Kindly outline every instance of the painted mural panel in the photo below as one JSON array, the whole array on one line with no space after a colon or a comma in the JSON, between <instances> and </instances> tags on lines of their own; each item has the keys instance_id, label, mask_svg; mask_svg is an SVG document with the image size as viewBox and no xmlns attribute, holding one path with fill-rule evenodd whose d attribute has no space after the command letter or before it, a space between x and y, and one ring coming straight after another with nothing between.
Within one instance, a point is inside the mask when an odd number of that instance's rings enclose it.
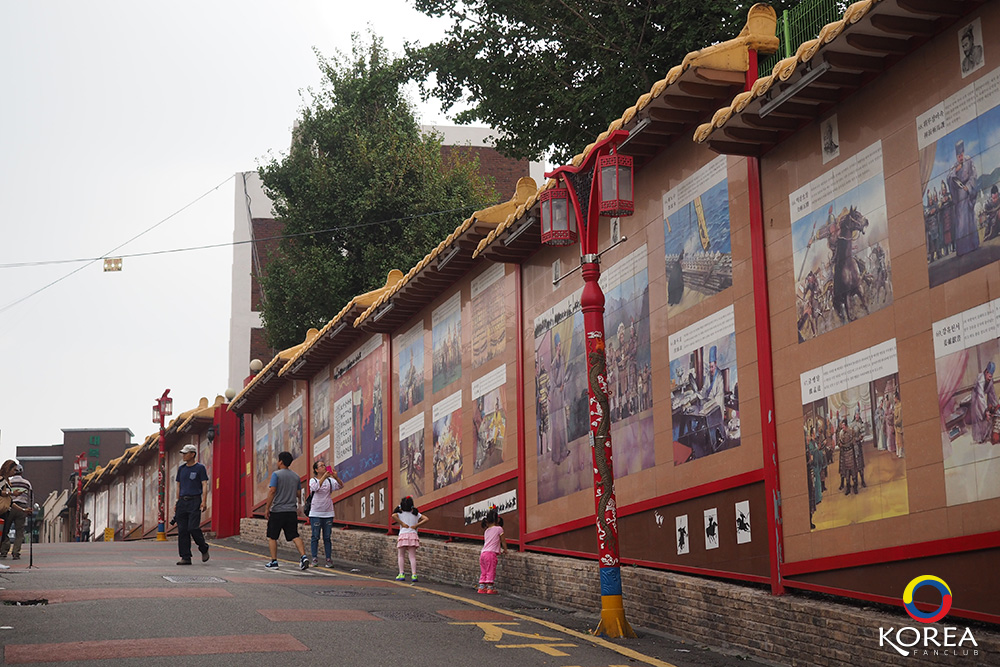
<instances>
[{"instance_id":1,"label":"painted mural panel","mask_svg":"<svg viewBox=\"0 0 1000 667\"><path fill-rule=\"evenodd\" d=\"M312 431L311 435L314 439L326 434L330 426L329 372L328 367L321 370L312 380L312 389L310 405Z\"/></svg>"},{"instance_id":2,"label":"painted mural panel","mask_svg":"<svg viewBox=\"0 0 1000 667\"><path fill-rule=\"evenodd\" d=\"M1000 354L1000 301L996 300L935 323L933 327L935 348L938 400L940 413L946 496L948 506L1000 497L1000 409L993 380Z\"/></svg>"},{"instance_id":3,"label":"painted mural panel","mask_svg":"<svg viewBox=\"0 0 1000 667\"><path fill-rule=\"evenodd\" d=\"M143 513L143 471L141 466L136 465L131 467L128 471L126 479L124 524L126 536L142 525Z\"/></svg>"},{"instance_id":4,"label":"painted mural panel","mask_svg":"<svg viewBox=\"0 0 1000 667\"><path fill-rule=\"evenodd\" d=\"M803 424L811 530L819 530L907 514L909 510L902 424L902 403L900 394L895 338L801 374L800 381L804 420Z\"/></svg>"},{"instance_id":5,"label":"painted mural panel","mask_svg":"<svg viewBox=\"0 0 1000 667\"><path fill-rule=\"evenodd\" d=\"M304 452L304 396L300 395L293 400L285 411L285 415L284 430L286 442L285 449L291 453L294 459L300 458Z\"/></svg>"},{"instance_id":6,"label":"painted mural panel","mask_svg":"<svg viewBox=\"0 0 1000 667\"><path fill-rule=\"evenodd\" d=\"M144 533L148 533L157 527L158 517L158 491L157 484L158 480L157 469L157 460L155 457L145 463L143 467L143 516L142 520Z\"/></svg>"},{"instance_id":7,"label":"painted mural panel","mask_svg":"<svg viewBox=\"0 0 1000 667\"><path fill-rule=\"evenodd\" d=\"M727 157L720 156L662 196L664 222L668 307L668 316L673 316L732 285L732 262L728 181L726 171Z\"/></svg>"},{"instance_id":8,"label":"painted mural panel","mask_svg":"<svg viewBox=\"0 0 1000 667\"><path fill-rule=\"evenodd\" d=\"M798 337L801 343L892 304L892 283L881 142L876 142L791 194L789 198L791 212Z\"/></svg>"},{"instance_id":9,"label":"painted mural panel","mask_svg":"<svg viewBox=\"0 0 1000 667\"><path fill-rule=\"evenodd\" d=\"M334 400L333 464L344 483L382 464L384 443L383 423L383 375L385 367L386 348L380 334L370 338L352 355L333 370L332 393Z\"/></svg>"},{"instance_id":10,"label":"painted mural panel","mask_svg":"<svg viewBox=\"0 0 1000 667\"><path fill-rule=\"evenodd\" d=\"M472 367L477 368L502 354L505 349L506 321L506 310L504 300L504 284L505 266L501 264L493 264L471 281L472 351Z\"/></svg>"},{"instance_id":11,"label":"painted mural panel","mask_svg":"<svg viewBox=\"0 0 1000 667\"><path fill-rule=\"evenodd\" d=\"M669 336L673 444L674 466L679 465L740 446L741 441L737 360L736 355L734 306L729 306Z\"/></svg>"},{"instance_id":12,"label":"painted mural panel","mask_svg":"<svg viewBox=\"0 0 1000 667\"><path fill-rule=\"evenodd\" d=\"M268 482L271 468L276 465L277 450L272 449L270 437L270 421L259 422L255 415L254 424L261 423L254 433L254 455L253 504L261 503L266 499Z\"/></svg>"},{"instance_id":13,"label":"painted mural panel","mask_svg":"<svg viewBox=\"0 0 1000 667\"><path fill-rule=\"evenodd\" d=\"M422 496L425 488L424 480L425 442L425 416L423 412L399 425L399 449L400 453L399 490L401 496Z\"/></svg>"},{"instance_id":14,"label":"painted mural panel","mask_svg":"<svg viewBox=\"0 0 1000 667\"><path fill-rule=\"evenodd\" d=\"M1000 259L1000 126L1000 68L988 73L916 118L916 122L930 287L936 286Z\"/></svg>"},{"instance_id":15,"label":"painted mural panel","mask_svg":"<svg viewBox=\"0 0 1000 667\"><path fill-rule=\"evenodd\" d=\"M425 373L424 368L424 329L422 322L397 338L395 344L399 351L399 409L401 413L422 402L424 398Z\"/></svg>"},{"instance_id":16,"label":"painted mural panel","mask_svg":"<svg viewBox=\"0 0 1000 667\"><path fill-rule=\"evenodd\" d=\"M434 491L438 490L461 480L463 476L463 463L461 447L462 399L461 390L451 395L434 405L432 413L433 429L433 471Z\"/></svg>"},{"instance_id":17,"label":"painted mural panel","mask_svg":"<svg viewBox=\"0 0 1000 667\"><path fill-rule=\"evenodd\" d=\"M473 403L473 432L475 440L474 469L477 473L502 463L504 459L504 447L506 440L506 366L503 365L472 383L471 392Z\"/></svg>"},{"instance_id":18,"label":"painted mural panel","mask_svg":"<svg viewBox=\"0 0 1000 667\"><path fill-rule=\"evenodd\" d=\"M534 323L536 382L537 455L538 465L538 503L544 503L590 487L593 482L593 460L587 437L589 433L589 404L583 318L580 308L580 290L538 316ZM602 274L600 283L606 299L605 326L607 341L609 400L612 417L611 433L616 477L654 466L652 399L649 378L650 352L649 303L649 281L646 261L648 248L644 245L617 263L612 265Z\"/></svg>"},{"instance_id":19,"label":"painted mural panel","mask_svg":"<svg viewBox=\"0 0 1000 667\"><path fill-rule=\"evenodd\" d=\"M207 520L211 514L212 504L212 493L214 486L212 482L213 476L213 448L206 438L198 443L199 448L198 461L204 465L210 482L208 486L208 491L205 499L206 503L206 511L203 515L203 520Z\"/></svg>"},{"instance_id":20,"label":"painted mural panel","mask_svg":"<svg viewBox=\"0 0 1000 667\"><path fill-rule=\"evenodd\" d=\"M433 393L437 393L452 383L460 379L462 372L461 345L461 294L457 293L432 312L432 375Z\"/></svg>"}]
</instances>

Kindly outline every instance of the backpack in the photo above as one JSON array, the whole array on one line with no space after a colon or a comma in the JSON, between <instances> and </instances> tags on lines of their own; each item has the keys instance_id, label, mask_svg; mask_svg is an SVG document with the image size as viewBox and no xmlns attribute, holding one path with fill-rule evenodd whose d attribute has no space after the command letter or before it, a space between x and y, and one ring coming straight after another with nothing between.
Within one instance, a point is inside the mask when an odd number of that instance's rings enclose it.
<instances>
[{"instance_id":1,"label":"backpack","mask_svg":"<svg viewBox=\"0 0 1000 667\"><path fill-rule=\"evenodd\" d=\"M304 514L307 518L310 514L314 493L314 492L310 492L308 496L306 497L304 507ZM332 477L324 481L330 481L331 487L332 490Z\"/></svg>"}]
</instances>

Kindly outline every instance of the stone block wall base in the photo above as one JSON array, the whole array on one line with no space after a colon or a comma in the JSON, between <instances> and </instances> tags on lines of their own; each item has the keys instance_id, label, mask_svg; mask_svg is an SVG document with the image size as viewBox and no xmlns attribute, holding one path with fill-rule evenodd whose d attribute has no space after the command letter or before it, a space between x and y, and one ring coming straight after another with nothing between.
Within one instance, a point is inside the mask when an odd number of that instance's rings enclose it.
<instances>
[{"instance_id":1,"label":"stone block wall base","mask_svg":"<svg viewBox=\"0 0 1000 667\"><path fill-rule=\"evenodd\" d=\"M971 629L979 647L966 644L959 649L930 646L926 656L922 644L912 648L904 658L889 646L879 646L880 629L919 626L905 614L791 594L776 597L758 587L647 568L622 566L623 599L626 618L641 637L643 627L686 640L745 654L759 660L784 665L841 665L845 667L872 667L956 664L1000 664L1000 634L978 624ZM594 612L595 628L601 613L600 584L597 563L590 560L511 551L501 558L496 575L499 591L572 609ZM417 557L420 577L475 589L479 576L479 544L468 542L451 542L422 535ZM396 536L365 529L342 530L335 526L332 537L334 559L395 571L397 561ZM240 541L266 546L266 524L262 518L241 519ZM281 539L278 552L298 557L293 546ZM300 524L300 533L309 554L310 526ZM957 626L960 638L966 625L951 619L946 625ZM902 638L907 644L913 641L913 632L905 632ZM939 638L943 637L942 625L935 623Z\"/></svg>"}]
</instances>

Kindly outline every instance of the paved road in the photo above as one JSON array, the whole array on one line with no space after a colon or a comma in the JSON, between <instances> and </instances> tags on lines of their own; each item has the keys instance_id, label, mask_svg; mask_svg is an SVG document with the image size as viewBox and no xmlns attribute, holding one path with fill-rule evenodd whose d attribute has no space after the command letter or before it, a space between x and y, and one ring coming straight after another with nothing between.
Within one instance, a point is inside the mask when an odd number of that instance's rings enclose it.
<instances>
[{"instance_id":1,"label":"paved road","mask_svg":"<svg viewBox=\"0 0 1000 667\"><path fill-rule=\"evenodd\" d=\"M254 665L309 666L398 665L402 667L485 665L492 667L608 667L620 665L729 666L756 663L640 630L638 639L606 641L587 634L599 615L574 613L506 595L484 596L469 590L425 580L416 585L395 583L392 573L340 563L332 570L320 568L300 572L294 562L283 559L279 571L265 571L263 551L231 539L213 542L210 562L177 567L176 542L134 542L41 544L34 547L33 566L29 569L27 548L21 561L1 560L12 568L0 571L0 635L4 664L72 664L157 666Z\"/></svg>"}]
</instances>

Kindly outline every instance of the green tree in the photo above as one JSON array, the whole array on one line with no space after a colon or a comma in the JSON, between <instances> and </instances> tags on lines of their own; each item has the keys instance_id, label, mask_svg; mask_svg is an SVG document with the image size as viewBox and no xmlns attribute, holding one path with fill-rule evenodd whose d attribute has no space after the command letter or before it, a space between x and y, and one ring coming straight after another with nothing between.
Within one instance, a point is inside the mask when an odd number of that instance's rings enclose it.
<instances>
[{"instance_id":1,"label":"green tree","mask_svg":"<svg viewBox=\"0 0 1000 667\"><path fill-rule=\"evenodd\" d=\"M753 3L734 0L415 0L416 8L427 15L452 19L451 27L443 40L426 46L410 45L407 53L414 61L414 77L423 82L422 93L440 98L446 110L458 104L469 106L454 117L458 123L483 123L498 130L497 148L511 157L537 159L553 149L552 157L557 164L567 162L675 65L680 64L687 53L737 36ZM779 12L798 3L794 0L780 0L770 3Z\"/></svg>"},{"instance_id":2,"label":"green tree","mask_svg":"<svg viewBox=\"0 0 1000 667\"><path fill-rule=\"evenodd\" d=\"M330 61L317 54L323 77L322 90L313 92L299 118L289 153L281 159L273 158L258 170L279 220L284 223L283 237L262 278L264 297L262 312L268 343L279 350L300 343L309 327L321 328L355 296L384 285L387 273L394 267L406 272L471 213L497 201L492 185L479 176L477 161L457 159L443 163L438 136L421 135L412 105L401 90L409 74L404 60L392 57L374 34L364 41L355 34L351 53Z\"/></svg>"}]
</instances>

